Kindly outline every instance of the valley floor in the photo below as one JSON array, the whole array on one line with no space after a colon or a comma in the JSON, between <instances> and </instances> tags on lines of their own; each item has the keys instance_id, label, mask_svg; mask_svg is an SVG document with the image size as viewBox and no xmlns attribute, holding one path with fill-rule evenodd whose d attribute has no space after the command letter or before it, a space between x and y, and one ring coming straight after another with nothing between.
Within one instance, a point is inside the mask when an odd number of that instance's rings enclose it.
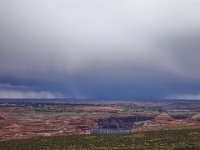
<instances>
[{"instance_id":1,"label":"valley floor","mask_svg":"<svg viewBox=\"0 0 200 150\"><path fill-rule=\"evenodd\" d=\"M139 150L145 149L152 150L191 150L200 150L200 128L192 128L190 129L164 130L156 131L151 131L139 133L130 134L100 135L78 135L66 136L48 137L28 139L15 140L0 142L0 150L132 150L130 149Z\"/></svg>"}]
</instances>

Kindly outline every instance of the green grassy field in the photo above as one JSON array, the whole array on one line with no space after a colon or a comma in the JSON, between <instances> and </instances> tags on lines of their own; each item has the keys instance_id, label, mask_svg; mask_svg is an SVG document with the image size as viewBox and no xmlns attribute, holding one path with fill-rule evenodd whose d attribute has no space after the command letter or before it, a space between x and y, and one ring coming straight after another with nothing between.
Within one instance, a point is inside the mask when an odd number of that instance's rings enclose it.
<instances>
[{"instance_id":1,"label":"green grassy field","mask_svg":"<svg viewBox=\"0 0 200 150\"><path fill-rule=\"evenodd\" d=\"M0 150L132 150L130 149L139 150L145 149L152 150L173 150L171 149L178 150L200 150L200 129L184 129L180 130L172 130L148 132L131 134L113 135L83 135L56 137L36 138L32 139L20 140L15 140L3 142L0 142Z\"/></svg>"}]
</instances>

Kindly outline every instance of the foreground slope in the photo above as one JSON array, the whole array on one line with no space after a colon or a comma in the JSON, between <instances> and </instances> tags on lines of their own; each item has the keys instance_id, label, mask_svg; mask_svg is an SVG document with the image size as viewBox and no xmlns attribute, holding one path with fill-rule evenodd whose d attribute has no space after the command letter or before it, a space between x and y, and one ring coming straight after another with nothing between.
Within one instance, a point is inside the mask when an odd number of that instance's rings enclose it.
<instances>
[{"instance_id":1,"label":"foreground slope","mask_svg":"<svg viewBox=\"0 0 200 150\"><path fill-rule=\"evenodd\" d=\"M173 149L182 150L194 149L199 150L200 148L200 129L184 129L180 130L175 130L155 131L131 134L113 135L83 135L56 137L36 138L32 139L20 140L15 140L3 142L0 142L0 150L73 150L71 149L78 150L107 150L105 149L114 150L124 150L135 149L133 150L142 149L165 149L169 150Z\"/></svg>"}]
</instances>

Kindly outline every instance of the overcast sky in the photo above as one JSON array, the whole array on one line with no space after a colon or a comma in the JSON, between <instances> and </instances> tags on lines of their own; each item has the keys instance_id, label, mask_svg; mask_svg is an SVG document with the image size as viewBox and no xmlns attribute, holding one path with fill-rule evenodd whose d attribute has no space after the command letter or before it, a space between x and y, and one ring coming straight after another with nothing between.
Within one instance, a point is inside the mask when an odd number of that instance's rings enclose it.
<instances>
[{"instance_id":1,"label":"overcast sky","mask_svg":"<svg viewBox=\"0 0 200 150\"><path fill-rule=\"evenodd\" d=\"M147 98L175 98L200 99L200 0L27 0L0 0L0 98L79 98L88 99L95 98L114 99Z\"/></svg>"}]
</instances>

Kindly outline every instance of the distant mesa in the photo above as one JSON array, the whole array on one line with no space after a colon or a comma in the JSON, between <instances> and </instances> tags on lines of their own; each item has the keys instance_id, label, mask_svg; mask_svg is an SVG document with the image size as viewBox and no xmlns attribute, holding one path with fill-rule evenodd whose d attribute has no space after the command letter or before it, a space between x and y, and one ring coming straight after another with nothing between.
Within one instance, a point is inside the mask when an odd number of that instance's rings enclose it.
<instances>
[{"instance_id":1,"label":"distant mesa","mask_svg":"<svg viewBox=\"0 0 200 150\"><path fill-rule=\"evenodd\" d=\"M191 120L196 121L200 121L200 114L197 114L193 116L192 115Z\"/></svg>"},{"instance_id":2,"label":"distant mesa","mask_svg":"<svg viewBox=\"0 0 200 150\"><path fill-rule=\"evenodd\" d=\"M0 120L5 120L5 118L1 116L0 115Z\"/></svg>"},{"instance_id":3,"label":"distant mesa","mask_svg":"<svg viewBox=\"0 0 200 150\"><path fill-rule=\"evenodd\" d=\"M155 117L155 122L161 123L168 122L176 120L169 115L170 114L165 113L163 114L161 114Z\"/></svg>"},{"instance_id":4,"label":"distant mesa","mask_svg":"<svg viewBox=\"0 0 200 150\"><path fill-rule=\"evenodd\" d=\"M0 120L6 120L6 118L2 116L0 116Z\"/></svg>"}]
</instances>

